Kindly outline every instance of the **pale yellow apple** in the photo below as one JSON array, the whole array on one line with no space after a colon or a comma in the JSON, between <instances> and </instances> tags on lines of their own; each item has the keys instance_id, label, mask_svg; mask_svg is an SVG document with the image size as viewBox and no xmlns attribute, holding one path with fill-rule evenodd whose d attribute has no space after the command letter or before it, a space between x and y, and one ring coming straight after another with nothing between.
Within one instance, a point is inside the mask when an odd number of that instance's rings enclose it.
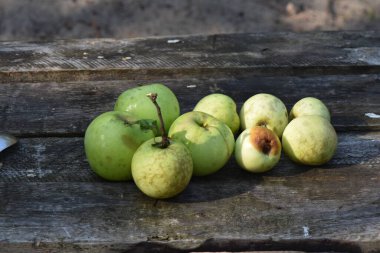
<instances>
[{"instance_id":1,"label":"pale yellow apple","mask_svg":"<svg viewBox=\"0 0 380 253\"><path fill-rule=\"evenodd\" d=\"M232 98L223 94L215 93L204 97L195 105L194 111L200 111L211 115L220 120L228 126L234 134L239 130L240 124L240 120L236 110L236 104Z\"/></svg>"},{"instance_id":2,"label":"pale yellow apple","mask_svg":"<svg viewBox=\"0 0 380 253\"><path fill-rule=\"evenodd\" d=\"M164 199L173 197L177 195L185 189L189 183L192 176L193 168L192 158L190 152L183 143L171 140L169 146L165 148L161 148L154 145L161 141L161 137L157 137L144 142L136 151L132 159L131 170L134 181L139 189L148 196L158 199Z\"/></svg>"},{"instance_id":3,"label":"pale yellow apple","mask_svg":"<svg viewBox=\"0 0 380 253\"><path fill-rule=\"evenodd\" d=\"M295 162L307 165L321 165L329 161L333 156L337 147L337 135L333 127L328 120L320 116L302 116L294 119L289 123L284 132L282 138L283 151Z\"/></svg>"},{"instance_id":4,"label":"pale yellow apple","mask_svg":"<svg viewBox=\"0 0 380 253\"><path fill-rule=\"evenodd\" d=\"M323 117L330 121L330 113L328 109L324 103L320 100L316 98L312 97L307 97L298 101L293 107L290 112L289 116L290 120L302 116L311 115L315 115Z\"/></svg>"},{"instance_id":5,"label":"pale yellow apple","mask_svg":"<svg viewBox=\"0 0 380 253\"><path fill-rule=\"evenodd\" d=\"M285 128L288 123L288 113L286 107L282 101L276 97L270 94L261 93L253 96L246 101L243 105L240 112L240 117L242 129L247 129L251 128L255 126L264 126L269 129L275 132L280 138Z\"/></svg>"}]
</instances>

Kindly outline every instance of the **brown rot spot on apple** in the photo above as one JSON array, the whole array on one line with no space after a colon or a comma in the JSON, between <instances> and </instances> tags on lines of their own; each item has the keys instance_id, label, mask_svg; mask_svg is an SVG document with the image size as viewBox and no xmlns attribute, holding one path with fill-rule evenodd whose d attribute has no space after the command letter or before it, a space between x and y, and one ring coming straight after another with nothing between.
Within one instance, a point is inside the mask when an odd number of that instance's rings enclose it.
<instances>
[{"instance_id":1,"label":"brown rot spot on apple","mask_svg":"<svg viewBox=\"0 0 380 253\"><path fill-rule=\"evenodd\" d=\"M122 140L125 145L129 147L131 147L135 149L137 149L139 147L139 143L136 143L136 142L133 137L126 134L122 135Z\"/></svg>"},{"instance_id":2,"label":"brown rot spot on apple","mask_svg":"<svg viewBox=\"0 0 380 253\"><path fill-rule=\"evenodd\" d=\"M280 150L279 144L277 140L277 136L270 130L264 127L256 126L258 127L253 127L250 131L250 138L252 145L263 153L267 155L277 155Z\"/></svg>"}]
</instances>

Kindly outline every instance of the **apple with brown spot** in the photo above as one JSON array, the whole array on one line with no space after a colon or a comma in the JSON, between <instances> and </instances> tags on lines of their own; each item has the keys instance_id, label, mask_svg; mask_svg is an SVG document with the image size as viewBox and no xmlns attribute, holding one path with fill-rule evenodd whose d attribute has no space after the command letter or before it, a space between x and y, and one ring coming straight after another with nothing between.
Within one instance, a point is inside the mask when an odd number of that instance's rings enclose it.
<instances>
[{"instance_id":1,"label":"apple with brown spot","mask_svg":"<svg viewBox=\"0 0 380 253\"><path fill-rule=\"evenodd\" d=\"M240 167L250 172L256 173L260 173L268 171L274 167L278 162L280 158L281 154L281 143L277 135L272 131L264 127L257 126L252 128L244 130L239 136L235 144L235 156L236 160Z\"/></svg>"}]
</instances>

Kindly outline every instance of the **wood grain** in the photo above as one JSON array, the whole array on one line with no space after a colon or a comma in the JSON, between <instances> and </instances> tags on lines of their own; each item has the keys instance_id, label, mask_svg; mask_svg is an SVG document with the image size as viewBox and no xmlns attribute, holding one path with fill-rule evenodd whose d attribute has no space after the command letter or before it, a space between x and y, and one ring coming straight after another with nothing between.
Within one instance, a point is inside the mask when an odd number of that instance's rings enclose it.
<instances>
[{"instance_id":1,"label":"wood grain","mask_svg":"<svg viewBox=\"0 0 380 253\"><path fill-rule=\"evenodd\" d=\"M364 32L325 32L303 33L299 34L287 32L265 34L261 33L253 34L239 34L187 36L177 37L179 43L167 43L172 37L163 37L123 40L106 39L88 40L73 40L46 42L0 42L0 80L4 82L93 80L120 79L142 79L155 77L202 76L251 73L259 75L266 74L274 75L341 74L378 73L380 69L380 38L377 32L366 31Z\"/></svg>"},{"instance_id":2,"label":"wood grain","mask_svg":"<svg viewBox=\"0 0 380 253\"><path fill-rule=\"evenodd\" d=\"M365 113L374 113L380 115L380 75L344 76L287 77L259 77L249 76L205 79L197 78L176 80L172 79L153 79L149 82L162 82L172 89L178 97L182 112L191 111L199 99L211 93L223 93L229 95L236 101L239 111L244 101L254 94L265 92L278 96L286 105L289 111L296 101L304 97L313 96L322 99L332 112L332 123L339 131L360 130L380 130L380 119L368 117ZM38 83L0 83L0 131L9 132L19 136L82 136L86 128L93 118L105 111L112 110L117 97L126 89L145 83L144 80L127 81L95 81L58 83L54 82Z\"/></svg>"},{"instance_id":3,"label":"wood grain","mask_svg":"<svg viewBox=\"0 0 380 253\"><path fill-rule=\"evenodd\" d=\"M18 144L0 153L0 182L88 182L103 181L91 171L85 158L83 143L83 138L78 137L70 138L65 138L53 137L51 138L26 138L20 139ZM339 141L337 151L333 159L326 165L321 166L320 168L332 169L344 167L356 167L359 172L362 167L376 169L380 164L380 132L349 132L338 134ZM283 154L280 162L274 170L267 175L276 176L291 176L304 171L307 167L294 164ZM247 174L239 169L233 158L219 173L213 175L210 180L220 180L222 185L227 177L237 178L237 181L244 180Z\"/></svg>"},{"instance_id":4,"label":"wood grain","mask_svg":"<svg viewBox=\"0 0 380 253\"><path fill-rule=\"evenodd\" d=\"M285 32L269 34L246 34L178 37L179 43L168 43L167 37L126 40L73 40L46 42L0 42L0 131L9 132L20 137L19 143L0 153L0 252L184 252L231 251L380 252L380 119L372 116L380 114L380 35L376 32L323 32L298 34ZM210 176L192 179L188 188L180 195L170 200L156 201L143 195L132 182L113 183L104 181L91 171L84 155L83 135L90 121L100 113L111 110L119 94L126 89L150 82L163 82L175 92L180 102L182 112L190 111L200 98L211 93L225 93L237 101L238 111L245 100L256 93L271 93L283 100L289 110L295 102L304 97L313 96L322 99L332 112L332 123L338 131L339 142L337 152L329 164L313 167L295 165L284 154L275 169L267 173L256 175L241 170L232 158L220 171Z\"/></svg>"},{"instance_id":5,"label":"wood grain","mask_svg":"<svg viewBox=\"0 0 380 253\"><path fill-rule=\"evenodd\" d=\"M243 180L227 177L222 180L215 180L211 177L193 180L183 194L171 200L157 201L148 198L138 191L133 183L77 182L28 182L0 183L1 202L0 215L0 248L19 247L30 252L44 251L63 249L90 252L123 252L141 247L151 253L155 248L166 253L165 246L170 249L230 250L310 250L346 252L359 252L372 249L380 249L380 205L379 170L365 166L347 166L334 169L317 168L306 170L295 175L287 176L266 175L258 176L246 174Z\"/></svg>"},{"instance_id":6,"label":"wood grain","mask_svg":"<svg viewBox=\"0 0 380 253\"><path fill-rule=\"evenodd\" d=\"M87 252L123 252L127 250L154 252L175 252L179 249L194 250L284 250L366 252L380 248L380 177L379 164L380 132L367 133L353 132L340 134L338 151L333 160L325 166L309 167L296 165L283 156L279 164L269 173L254 175L239 169L233 160L219 172L207 177L193 178L188 188L176 198L164 201L155 201L143 195L132 182L120 183L104 182L90 171L83 155L82 138L23 138L18 145L1 154L0 189L0 248L22 252L56 251L63 249L68 252L76 250Z\"/></svg>"}]
</instances>

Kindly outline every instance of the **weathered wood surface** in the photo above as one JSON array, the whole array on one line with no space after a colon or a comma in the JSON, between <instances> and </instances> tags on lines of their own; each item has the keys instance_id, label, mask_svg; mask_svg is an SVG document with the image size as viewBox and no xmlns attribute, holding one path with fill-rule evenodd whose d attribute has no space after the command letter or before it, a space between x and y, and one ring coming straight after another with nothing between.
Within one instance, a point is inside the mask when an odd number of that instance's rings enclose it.
<instances>
[{"instance_id":1,"label":"weathered wood surface","mask_svg":"<svg viewBox=\"0 0 380 253\"><path fill-rule=\"evenodd\" d=\"M200 36L181 36L178 43L168 43L168 38L157 38L126 40L91 40L44 42L0 42L0 131L10 132L20 137L19 143L0 154L0 252L144 252L213 251L261 251L380 252L380 119L375 115L380 115L380 36L375 32L319 32L302 34L289 33ZM332 122L338 131L339 145L334 159L324 166L308 167L294 164L284 155L273 171L255 176L239 169L233 159L218 173L204 178L193 178L188 188L176 198L165 201L155 201L141 194L132 182L118 183L105 182L90 170L83 152L83 134L88 124L96 115L112 109L117 96L127 88L150 82L163 82L178 95L182 112L190 111L202 96L216 92L225 93L235 99L239 109L246 98L256 93L263 92L274 94L283 100L289 109L300 98L310 96L320 97L332 111Z\"/></svg>"},{"instance_id":2,"label":"weathered wood surface","mask_svg":"<svg viewBox=\"0 0 380 253\"><path fill-rule=\"evenodd\" d=\"M1 235L0 246L16 249L20 247L24 250L29 247L35 251L64 249L91 252L96 248L100 251L121 251L143 247L149 252L156 248L162 250L168 247L173 249L243 250L278 249L356 252L378 249L380 241L380 178L378 150L380 146L380 137L378 132L364 135L355 133L342 135L337 157L327 166L312 168L296 166L285 159L270 173L255 175L245 172L232 163L217 174L208 177L194 178L187 189L176 198L164 201L156 201L145 196L132 183L82 182L82 178L72 179L81 170L88 170L84 164L69 176L43 177L41 181L61 181L57 182L28 182L18 180L0 183L0 227ZM60 152L61 160L53 148L51 157L39 154L46 159L52 159L46 163L39 164L40 168L26 167L38 176L51 169L59 173L59 168L66 170L70 165L77 166L71 155ZM29 156L34 157L36 153L30 152ZM19 146L26 146L27 140ZM80 147L74 146L80 154ZM10 244L17 240L17 245Z\"/></svg>"},{"instance_id":3,"label":"weathered wood surface","mask_svg":"<svg viewBox=\"0 0 380 253\"><path fill-rule=\"evenodd\" d=\"M328 74L351 73L378 73L380 69L380 37L378 32L322 32L298 34L287 32L266 34L245 34L223 35L168 37L144 39L118 40L107 39L99 40L83 40L57 41L48 43L30 42L0 42L0 81L39 81L91 79L133 79L138 78L149 79L153 77L197 75L213 75L240 74L246 72L258 74ZM171 39L179 39L178 43L169 43Z\"/></svg>"},{"instance_id":4,"label":"weathered wood surface","mask_svg":"<svg viewBox=\"0 0 380 253\"><path fill-rule=\"evenodd\" d=\"M292 177L247 176L240 186L227 188L234 185L226 178L224 185L215 184L209 179L194 180L183 194L173 200L156 202L142 195L132 183L78 183L74 182L52 183L0 183L0 190L7 199L3 200L0 219L2 232L0 247L10 246L7 240L21 244L36 251L40 247L48 249L58 249L62 247L72 247L91 252L91 248L97 247L120 251L134 248L139 243L145 244L146 248L154 247L154 243L163 243L163 247L173 247L185 249L193 249L202 245L206 249L220 250L224 248L232 250L235 245L237 250L251 249L278 249L289 241L294 242L283 249L310 250L313 244L314 249L332 251L357 252L361 250L375 249L379 242L379 175L374 175L370 170L348 167L341 170L329 171L325 169L310 170ZM197 199L201 194L204 199ZM357 177L364 179L358 182ZM222 246L217 247L220 240ZM239 245L239 239L244 243Z\"/></svg>"},{"instance_id":5,"label":"weathered wood surface","mask_svg":"<svg viewBox=\"0 0 380 253\"><path fill-rule=\"evenodd\" d=\"M0 154L0 182L86 182L103 181L90 170L84 153L83 138L79 137L70 138L50 137L48 138L24 138L19 140L19 143ZM339 142L337 152L332 160L327 164L316 168L336 169L344 167L355 167L359 172L362 169L374 169L373 173L380 175L380 170L376 169L380 166L380 132L348 132L346 133L339 133ZM227 177L231 177L234 183L239 187L239 183L248 174L242 172L235 163L232 157L231 162L220 172L209 177L210 180L216 182L223 181L219 185L223 185ZM275 167L277 168L266 175L283 177L295 175L308 169L308 167L297 165L289 161L289 160L284 154L280 163Z\"/></svg>"},{"instance_id":6,"label":"weathered wood surface","mask_svg":"<svg viewBox=\"0 0 380 253\"><path fill-rule=\"evenodd\" d=\"M199 99L204 96L216 92L228 94L238 103L238 111L245 100L256 93L264 92L276 95L283 100L289 110L300 99L306 96L313 96L322 99L331 110L333 125L339 130L345 131L354 130L380 130L380 118L371 118L365 113L373 113L380 114L380 75L334 76L300 77L240 77L197 79L158 79L150 80L164 83L175 92L181 104L182 112L191 111ZM118 96L126 89L145 83L144 80L126 81L95 81L58 83L54 82L38 83L0 83L0 130L23 136L82 136L90 121L96 116L106 111L112 110Z\"/></svg>"},{"instance_id":7,"label":"weathered wood surface","mask_svg":"<svg viewBox=\"0 0 380 253\"><path fill-rule=\"evenodd\" d=\"M328 165L312 168L293 164L284 156L274 171L260 175L249 174L238 168L233 160L219 172L211 176L193 179L184 193L171 200L157 202L143 195L132 182L124 183L105 183L90 171L83 153L82 138L23 138L18 145L7 150L1 155L0 184L0 228L1 233L0 247L22 252L26 249L33 251L43 250L99 252L137 250L141 247L149 252L184 249L190 250L256 250L263 249L316 250L356 252L378 249L380 241L380 155L380 132L367 133L354 132L340 134L338 153Z\"/></svg>"}]
</instances>

